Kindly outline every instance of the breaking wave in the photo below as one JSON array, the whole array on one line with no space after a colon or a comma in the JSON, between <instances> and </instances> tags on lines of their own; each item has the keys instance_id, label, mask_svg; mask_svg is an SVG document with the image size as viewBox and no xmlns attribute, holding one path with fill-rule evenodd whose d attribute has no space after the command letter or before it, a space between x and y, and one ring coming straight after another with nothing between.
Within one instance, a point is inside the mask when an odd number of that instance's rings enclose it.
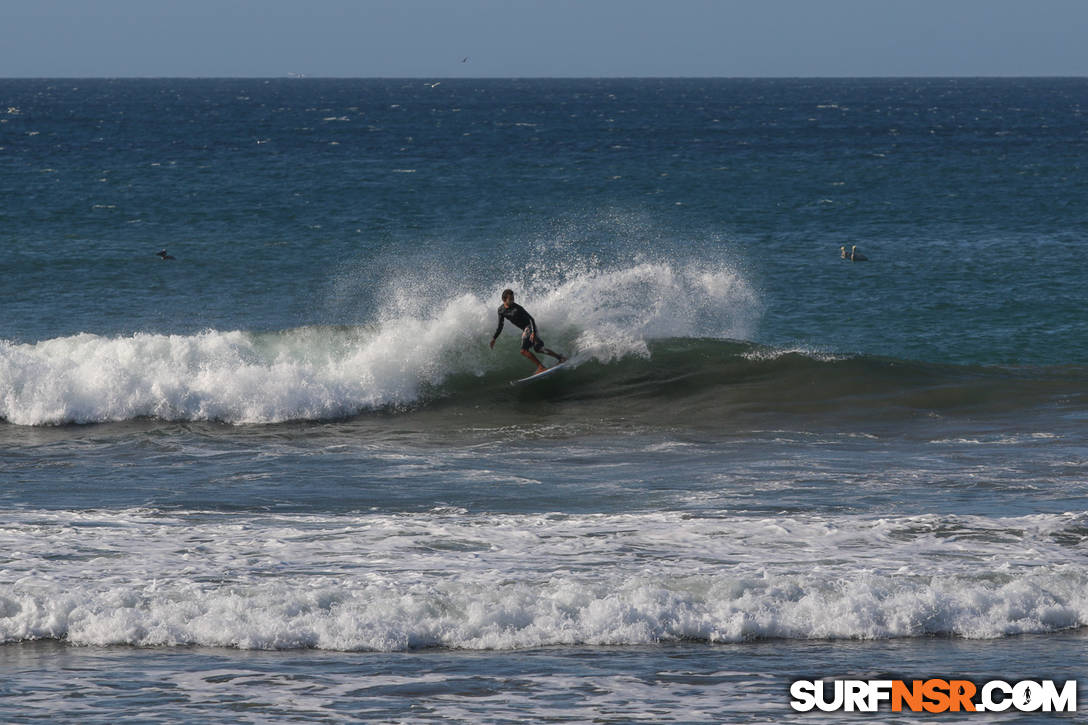
<instances>
[{"instance_id":1,"label":"breaking wave","mask_svg":"<svg viewBox=\"0 0 1088 725\"><path fill-rule=\"evenodd\" d=\"M523 376L526 362L516 353L516 337L507 332L494 353L486 345L496 324L500 292L511 280L480 293L467 292L448 298L434 297L435 290L449 287L404 280L392 284L381 309L368 324L346 327L308 327L269 332L208 330L196 335L139 334L111 338L89 333L26 344L0 340L0 418L23 425L106 422L146 417L183 421L212 420L233 423L266 423L346 417L375 409L422 404L453 376L476 378ZM568 274L558 282L522 281L519 298L535 315L550 345L586 361L608 362L630 356L647 358L652 341L661 337L742 337L751 331L759 310L758 296L743 278L729 268L679 268L663 263L645 262L619 269Z\"/></svg>"},{"instance_id":2,"label":"breaking wave","mask_svg":"<svg viewBox=\"0 0 1088 725\"><path fill-rule=\"evenodd\" d=\"M215 646L257 649L401 650L432 647L503 650L554 645L630 645L682 640L732 642L754 639L877 639L942 635L981 639L1075 628L1088 625L1088 574L1081 549L1087 531L1084 514L1060 514L991 519L967 516L690 517L677 513L613 515L469 515L460 510L409 515L238 517L133 510L113 512L42 512L29 521L5 521L0 529L6 549L22 552L10 565L12 582L0 589L0 643L56 638L80 645ZM35 571L48 565L49 578Z\"/></svg>"},{"instance_id":3,"label":"breaking wave","mask_svg":"<svg viewBox=\"0 0 1088 725\"><path fill-rule=\"evenodd\" d=\"M369 323L352 326L315 326L276 331L206 331L192 335L141 333L113 338L89 333L31 343L0 342L0 419L24 426L151 419L256 424L348 418L376 411L414 411L439 404L470 411L532 396L571 406L570 412L599 418L614 415L687 425L709 424L742 414L873 416L880 418L960 411L1010 413L1028 408L1088 405L1088 372L1083 367L1017 368L941 365L804 349L773 348L743 341L755 331L761 308L757 292L732 268L677 267L650 261L617 269L566 274L562 281L507 281L482 293L465 292L445 299L436 294L447 286L406 282L391 285L382 310ZM547 345L573 357L568 373L527 388L511 389L507 383L530 372L509 325L493 351L488 346L501 290L508 285L524 291L518 297L537 318Z\"/></svg>"}]
</instances>

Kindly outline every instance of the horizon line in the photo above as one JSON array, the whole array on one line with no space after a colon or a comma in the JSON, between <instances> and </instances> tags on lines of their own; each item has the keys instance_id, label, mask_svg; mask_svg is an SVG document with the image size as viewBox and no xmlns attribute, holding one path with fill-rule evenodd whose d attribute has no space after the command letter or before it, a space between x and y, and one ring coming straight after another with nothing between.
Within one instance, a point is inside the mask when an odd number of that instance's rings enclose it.
<instances>
[{"instance_id":1,"label":"horizon line","mask_svg":"<svg viewBox=\"0 0 1088 725\"><path fill-rule=\"evenodd\" d=\"M312 75L292 73L276 75L118 75L0 76L0 81L21 80L51 80L56 81L79 80L289 80L296 81L319 80L394 80L445 81L528 80L855 80L990 79L996 80L1007 79L1088 79L1088 74L1019 75L943 74L899 75L719 75L609 75L595 76L565 75L549 76L545 75L521 76L462 76L390 75L386 76Z\"/></svg>"}]
</instances>

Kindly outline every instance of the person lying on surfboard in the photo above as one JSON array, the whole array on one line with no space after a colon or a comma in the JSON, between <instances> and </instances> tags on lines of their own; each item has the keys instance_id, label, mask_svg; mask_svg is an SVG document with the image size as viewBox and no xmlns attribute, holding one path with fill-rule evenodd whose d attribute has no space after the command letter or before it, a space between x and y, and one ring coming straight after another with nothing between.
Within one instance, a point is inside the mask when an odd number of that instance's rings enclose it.
<instances>
[{"instance_id":1,"label":"person lying on surfboard","mask_svg":"<svg viewBox=\"0 0 1088 725\"><path fill-rule=\"evenodd\" d=\"M560 354L546 348L538 333L537 326L532 316L521 306L514 301L514 292L508 288L502 292L502 304L498 309L498 325L489 345L493 349L497 338L502 331L506 319L522 330L521 354L538 366L536 373L543 373L546 369L533 352L541 352L557 359L560 364L567 359Z\"/></svg>"}]
</instances>

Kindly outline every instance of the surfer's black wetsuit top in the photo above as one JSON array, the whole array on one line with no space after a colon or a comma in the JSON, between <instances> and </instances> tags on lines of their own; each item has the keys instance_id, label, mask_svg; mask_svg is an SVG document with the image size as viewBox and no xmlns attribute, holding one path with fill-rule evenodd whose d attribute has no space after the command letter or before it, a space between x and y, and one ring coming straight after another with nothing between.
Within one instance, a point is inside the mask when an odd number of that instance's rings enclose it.
<instances>
[{"instance_id":1,"label":"surfer's black wetsuit top","mask_svg":"<svg viewBox=\"0 0 1088 725\"><path fill-rule=\"evenodd\" d=\"M512 303L508 309L505 305L501 305L498 310L498 325L492 339L496 339L503 329L505 320L509 320L514 325L523 330L528 326L530 331L533 335L537 335L537 329L535 321L529 313L517 303Z\"/></svg>"}]
</instances>

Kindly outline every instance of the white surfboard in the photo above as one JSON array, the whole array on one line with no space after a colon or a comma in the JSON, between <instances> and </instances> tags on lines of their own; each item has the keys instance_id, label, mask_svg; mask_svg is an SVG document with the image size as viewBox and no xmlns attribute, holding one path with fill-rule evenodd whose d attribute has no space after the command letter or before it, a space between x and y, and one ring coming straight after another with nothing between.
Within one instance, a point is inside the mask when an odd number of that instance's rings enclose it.
<instances>
[{"instance_id":1,"label":"white surfboard","mask_svg":"<svg viewBox=\"0 0 1088 725\"><path fill-rule=\"evenodd\" d=\"M544 378L561 369L571 361L566 359L565 361L558 363L542 372L511 382L512 385L537 380Z\"/></svg>"}]
</instances>

